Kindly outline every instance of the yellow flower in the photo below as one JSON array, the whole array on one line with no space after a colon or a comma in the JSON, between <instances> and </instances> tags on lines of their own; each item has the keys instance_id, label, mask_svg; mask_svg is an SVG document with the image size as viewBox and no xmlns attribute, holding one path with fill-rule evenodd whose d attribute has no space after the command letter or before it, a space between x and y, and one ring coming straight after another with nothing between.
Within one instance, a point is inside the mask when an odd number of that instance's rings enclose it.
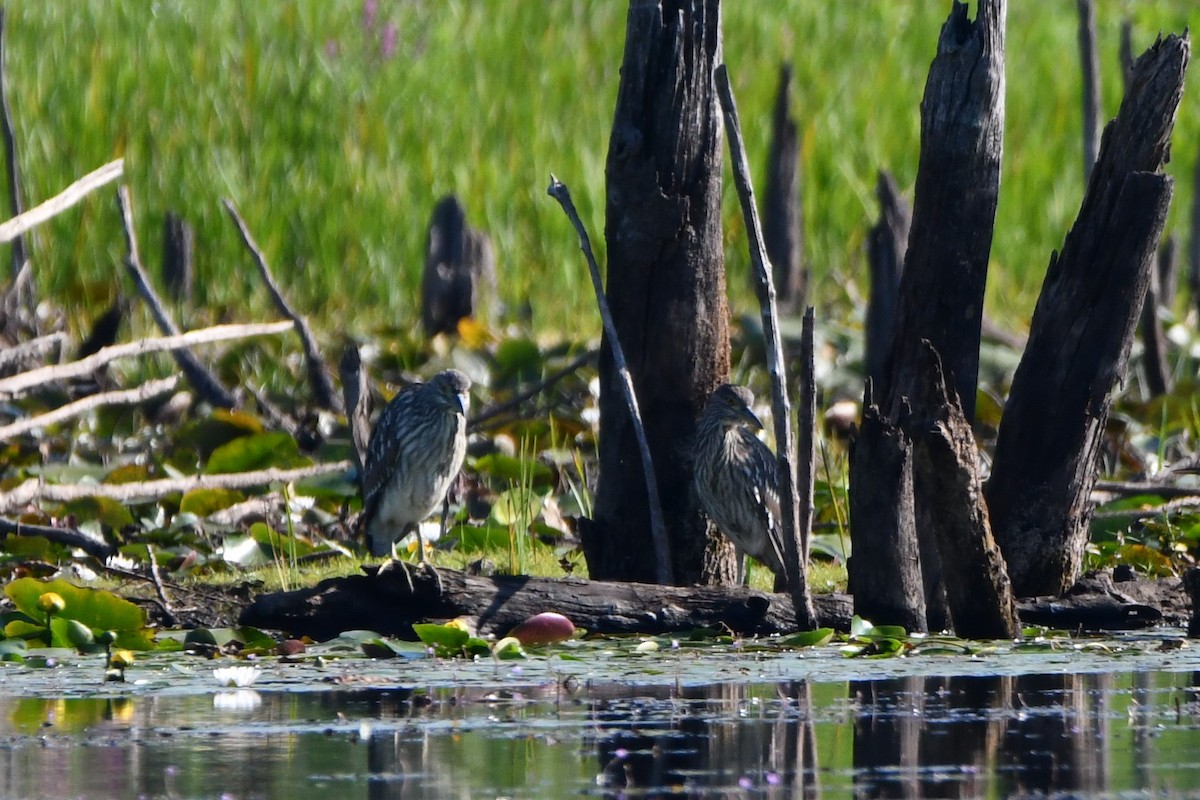
<instances>
[{"instance_id":1,"label":"yellow flower","mask_svg":"<svg viewBox=\"0 0 1200 800\"><path fill-rule=\"evenodd\" d=\"M123 670L133 665L134 660L134 656L131 651L124 649L119 649L112 652L109 663L113 669Z\"/></svg>"},{"instance_id":2,"label":"yellow flower","mask_svg":"<svg viewBox=\"0 0 1200 800\"><path fill-rule=\"evenodd\" d=\"M38 608L48 614L55 614L60 613L66 608L66 602L62 596L54 592L47 592L40 595L37 602Z\"/></svg>"}]
</instances>

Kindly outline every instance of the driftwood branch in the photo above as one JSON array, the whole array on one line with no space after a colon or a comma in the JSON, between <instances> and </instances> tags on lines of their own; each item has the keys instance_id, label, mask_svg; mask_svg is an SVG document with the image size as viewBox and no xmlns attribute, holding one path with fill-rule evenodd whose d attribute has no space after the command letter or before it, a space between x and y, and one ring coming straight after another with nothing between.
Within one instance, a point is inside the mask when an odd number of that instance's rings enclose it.
<instances>
[{"instance_id":1,"label":"driftwood branch","mask_svg":"<svg viewBox=\"0 0 1200 800\"><path fill-rule=\"evenodd\" d=\"M636 435L646 483L656 568L656 579L663 584L673 583L673 570L667 532L660 502L656 475L632 379L627 366L612 315L608 305L599 268L594 256L587 231L575 208L567 186L552 175L547 193L559 203L576 231L587 262L603 325L610 342L625 400L629 409Z\"/></svg>"},{"instance_id":2,"label":"driftwood branch","mask_svg":"<svg viewBox=\"0 0 1200 800\"><path fill-rule=\"evenodd\" d=\"M64 503L88 497L102 497L125 503L142 503L155 501L167 495L187 492L196 489L245 489L275 483L293 482L348 471L352 462L344 460L291 469L267 469L249 472L201 475L118 484L47 484L34 479L27 480L8 492L0 492L0 513L6 513L34 502Z\"/></svg>"},{"instance_id":3,"label":"driftwood branch","mask_svg":"<svg viewBox=\"0 0 1200 800\"><path fill-rule=\"evenodd\" d=\"M117 192L117 199L127 246L126 267L140 294L146 302L159 328L169 336L179 334L180 330L155 292L140 259L133 215L132 203L128 186L120 185ZM220 381L190 350L175 349L172 354L181 370L202 399L217 407L232 408L237 404L237 399Z\"/></svg>"},{"instance_id":4,"label":"driftwood branch","mask_svg":"<svg viewBox=\"0 0 1200 800\"><path fill-rule=\"evenodd\" d=\"M82 550L89 555L103 560L115 554L116 548L110 544L75 529L27 524L7 518L0 518L0 539L4 536L39 536L53 543Z\"/></svg>"},{"instance_id":5,"label":"driftwood branch","mask_svg":"<svg viewBox=\"0 0 1200 800\"><path fill-rule=\"evenodd\" d=\"M30 389L52 382L90 374L99 367L115 360L221 341L282 333L292 329L292 322L279 322L231 325L221 325L160 338L150 338L104 348L88 357L64 364L50 365L14 375L0 380L0 398L9 398L23 394Z\"/></svg>"},{"instance_id":6,"label":"driftwood branch","mask_svg":"<svg viewBox=\"0 0 1200 800\"><path fill-rule=\"evenodd\" d=\"M59 357L67 340L66 334L62 332L55 332L34 339L18 343L12 346L0 349L0 375L8 376L20 370L29 369L29 365L35 363L44 364Z\"/></svg>"},{"instance_id":7,"label":"driftwood branch","mask_svg":"<svg viewBox=\"0 0 1200 800\"><path fill-rule=\"evenodd\" d=\"M12 241L28 230L51 219L66 210L72 207L89 194L123 176L123 159L117 159L89 173L70 185L56 196L23 213L0 224L0 244Z\"/></svg>"},{"instance_id":8,"label":"driftwood branch","mask_svg":"<svg viewBox=\"0 0 1200 800\"><path fill-rule=\"evenodd\" d=\"M338 413L342 411L340 398L334 389L331 376L322 356L311 328L304 317L294 310L282 292L274 278L264 254L255 241L232 201L225 198L223 204L235 225L245 246L252 256L258 268L260 275L280 313L292 320L303 345L309 380L317 404L322 408L331 409Z\"/></svg>"},{"instance_id":9,"label":"driftwood branch","mask_svg":"<svg viewBox=\"0 0 1200 800\"><path fill-rule=\"evenodd\" d=\"M0 427L0 440L5 440L32 430L56 424L79 416L97 408L108 406L135 405L169 394L174 391L179 381L178 375L159 380L153 380L133 389L112 391L88 396L45 413L16 421Z\"/></svg>"},{"instance_id":10,"label":"driftwood branch","mask_svg":"<svg viewBox=\"0 0 1200 800\"><path fill-rule=\"evenodd\" d=\"M807 564L801 559L807 548L799 524L799 501L796 483L796 440L792 429L785 363L778 323L777 299L772 269L766 249L754 196L737 110L725 64L718 64L714 76L724 115L725 128L728 135L735 183L745 221L766 340L767 367L771 378L773 416L777 451L784 554L789 588L797 614L797 626L809 630L816 626L807 579Z\"/></svg>"},{"instance_id":11,"label":"driftwood branch","mask_svg":"<svg viewBox=\"0 0 1200 800\"><path fill-rule=\"evenodd\" d=\"M1129 497L1144 495L1151 495L1167 498L1183 498L1200 497L1200 486L1187 486L1168 481L1154 479L1146 481L1097 481L1094 487L1095 493Z\"/></svg>"}]
</instances>

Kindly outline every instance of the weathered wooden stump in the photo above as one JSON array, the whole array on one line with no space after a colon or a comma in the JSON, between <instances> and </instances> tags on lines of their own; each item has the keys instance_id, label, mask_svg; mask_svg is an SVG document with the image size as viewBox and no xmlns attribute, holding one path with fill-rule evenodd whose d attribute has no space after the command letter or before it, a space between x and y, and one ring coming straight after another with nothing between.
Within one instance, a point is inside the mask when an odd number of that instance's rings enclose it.
<instances>
[{"instance_id":1,"label":"weathered wooden stump","mask_svg":"<svg viewBox=\"0 0 1200 800\"><path fill-rule=\"evenodd\" d=\"M476 315L495 292L496 277L494 256L490 241L486 234L467 225L465 210L457 198L452 195L441 198L436 205L428 228L426 254L422 282L422 324L427 335L456 332L459 321Z\"/></svg>"},{"instance_id":2,"label":"weathered wooden stump","mask_svg":"<svg viewBox=\"0 0 1200 800\"><path fill-rule=\"evenodd\" d=\"M1083 204L1060 254L1053 255L1034 314L1028 343L1016 372L1000 426L986 497L997 542L1001 546L1017 596L1057 595L1073 583L1080 568L1092 510L1090 493L1097 476L1097 459L1114 390L1124 376L1135 327L1140 314L1173 189L1172 179L1163 172L1190 51L1188 39L1170 36L1157 42L1136 64L1118 116L1107 126Z\"/></svg>"}]
</instances>

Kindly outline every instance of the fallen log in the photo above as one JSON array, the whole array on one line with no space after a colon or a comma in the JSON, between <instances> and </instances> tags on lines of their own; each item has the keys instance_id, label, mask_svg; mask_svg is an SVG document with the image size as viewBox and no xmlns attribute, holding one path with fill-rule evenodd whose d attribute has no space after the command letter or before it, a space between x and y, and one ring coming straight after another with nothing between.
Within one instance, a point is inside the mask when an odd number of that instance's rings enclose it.
<instances>
[{"instance_id":1,"label":"fallen log","mask_svg":"<svg viewBox=\"0 0 1200 800\"><path fill-rule=\"evenodd\" d=\"M738 633L763 635L796 631L792 602L787 594L772 594L739 587L678 587L648 584L511 576L480 577L449 569L439 569L444 591L438 592L436 580L426 571L413 570L412 589L402 571L385 566L370 574L330 578L311 588L261 595L243 611L239 623L323 639L331 638L348 629L369 629L387 635L415 640L412 624L432 620L467 617L481 635L504 635L520 621L547 610L566 615L579 627L599 634L660 634L724 626ZM850 601L846 594L813 597L819 625L848 630L851 614Z\"/></svg>"},{"instance_id":2,"label":"fallen log","mask_svg":"<svg viewBox=\"0 0 1200 800\"><path fill-rule=\"evenodd\" d=\"M464 617L483 635L503 636L528 616L551 610L568 616L577 626L593 634L666 634L720 626L746 636L795 632L791 598L785 593L773 594L740 587L678 587L647 584L513 576L483 577L441 568L442 593L430 573L414 570L412 587L399 569L369 568L369 573L329 578L310 588L259 595L240 615L239 624L325 640L351 629L369 629L384 635L414 640L412 624ZM1111 576L1103 573L1080 582L1067 597L1036 597L1016 603L1022 623L1071 630L1123 630L1186 621L1186 600L1179 579L1141 580L1113 584ZM848 631L851 618L851 599L847 594L813 595L818 625Z\"/></svg>"}]
</instances>

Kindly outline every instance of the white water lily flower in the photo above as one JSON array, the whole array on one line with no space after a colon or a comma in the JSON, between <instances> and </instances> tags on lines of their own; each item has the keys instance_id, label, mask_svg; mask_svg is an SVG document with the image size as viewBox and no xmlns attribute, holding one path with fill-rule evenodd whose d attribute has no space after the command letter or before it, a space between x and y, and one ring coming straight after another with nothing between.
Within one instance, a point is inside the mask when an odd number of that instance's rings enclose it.
<instances>
[{"instance_id":1,"label":"white water lily flower","mask_svg":"<svg viewBox=\"0 0 1200 800\"><path fill-rule=\"evenodd\" d=\"M213 676L222 687L246 687L252 685L262 673L258 667L246 666L237 666L235 667L225 667L213 669Z\"/></svg>"}]
</instances>

